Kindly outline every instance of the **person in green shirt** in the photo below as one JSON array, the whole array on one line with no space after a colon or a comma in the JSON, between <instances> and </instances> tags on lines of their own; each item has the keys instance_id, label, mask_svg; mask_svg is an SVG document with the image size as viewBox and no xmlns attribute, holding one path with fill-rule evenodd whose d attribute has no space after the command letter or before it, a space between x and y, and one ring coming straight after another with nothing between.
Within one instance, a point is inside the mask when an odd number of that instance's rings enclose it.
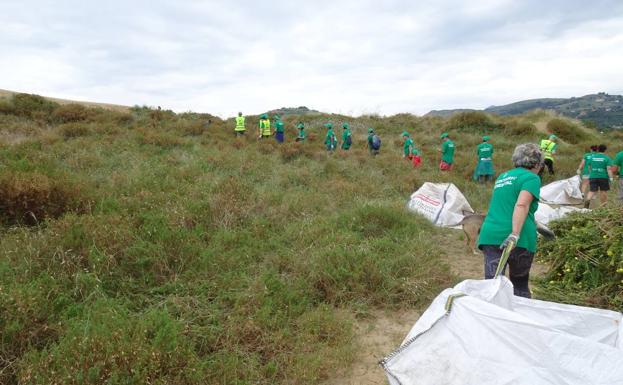
<instances>
[{"instance_id":1,"label":"person in green shirt","mask_svg":"<svg viewBox=\"0 0 623 385\"><path fill-rule=\"evenodd\" d=\"M279 115L274 115L275 138L278 143L283 143L285 138L284 133L285 133L284 124L281 119Z\"/></svg>"},{"instance_id":2,"label":"person in green shirt","mask_svg":"<svg viewBox=\"0 0 623 385\"><path fill-rule=\"evenodd\" d=\"M618 200L622 202L623 204L623 151L621 151L616 154L613 164L613 168L612 171L613 173L618 171L619 177L619 185Z\"/></svg>"},{"instance_id":3,"label":"person in green shirt","mask_svg":"<svg viewBox=\"0 0 623 385\"><path fill-rule=\"evenodd\" d=\"M374 132L373 128L369 128L368 131L368 136L367 141L369 150L371 155L375 156L379 154L380 150L381 142L380 137Z\"/></svg>"},{"instance_id":4,"label":"person in green shirt","mask_svg":"<svg viewBox=\"0 0 623 385\"><path fill-rule=\"evenodd\" d=\"M495 278L495 273L503 251L507 246L512 248L508 261L510 272L509 276L514 288L514 295L530 298L531 294L529 288L529 274L537 244L537 228L534 214L537 210L540 193L541 181L537 174L542 166L543 156L538 145L531 143L517 145L511 158L515 168L501 174L494 183L493 192L488 211L480 231L478 242L478 248L482 250L484 255L485 279Z\"/></svg>"},{"instance_id":5,"label":"person in green shirt","mask_svg":"<svg viewBox=\"0 0 623 385\"><path fill-rule=\"evenodd\" d=\"M296 142L304 142L306 137L306 135L304 129L304 125L301 121L297 126L298 130L299 130L298 135L296 139Z\"/></svg>"},{"instance_id":6,"label":"person in green shirt","mask_svg":"<svg viewBox=\"0 0 623 385\"><path fill-rule=\"evenodd\" d=\"M349 150L352 144L352 135L348 124L344 123L343 125L342 142L341 148L344 150Z\"/></svg>"},{"instance_id":7,"label":"person in green shirt","mask_svg":"<svg viewBox=\"0 0 623 385\"><path fill-rule=\"evenodd\" d=\"M404 153L403 157L406 159L411 160L414 168L418 167L421 163L421 158L413 140L410 136L408 132L404 131L402 134L403 142L403 153Z\"/></svg>"},{"instance_id":8,"label":"person in green shirt","mask_svg":"<svg viewBox=\"0 0 623 385\"><path fill-rule=\"evenodd\" d=\"M588 163L589 173L589 191L584 206L585 208L589 208L591 201L596 193L599 192L600 205L604 205L607 200L607 193L610 189L610 184L613 180L613 173L611 167L613 164L612 160L605 154L607 146L603 144L598 146L598 151L593 155Z\"/></svg>"},{"instance_id":9,"label":"person in green shirt","mask_svg":"<svg viewBox=\"0 0 623 385\"><path fill-rule=\"evenodd\" d=\"M493 165L492 158L494 151L493 145L489 143L490 137L488 136L482 136L482 142L477 147L476 151L478 158L477 165L473 176L473 180L483 183L493 179L495 173Z\"/></svg>"},{"instance_id":10,"label":"person in green shirt","mask_svg":"<svg viewBox=\"0 0 623 385\"><path fill-rule=\"evenodd\" d=\"M589 183L589 168L588 168L590 160L594 153L597 152L598 146L593 144L588 151L583 155L583 158L578 166L576 173L577 175L581 175L582 182L581 183L581 188L582 196L586 197L588 191Z\"/></svg>"},{"instance_id":11,"label":"person in green shirt","mask_svg":"<svg viewBox=\"0 0 623 385\"><path fill-rule=\"evenodd\" d=\"M327 151L331 153L332 152L334 151L337 145L337 139L332 128L332 124L331 123L327 123L324 125L326 129L327 127L327 132L324 143L326 146Z\"/></svg>"},{"instance_id":12,"label":"person in green shirt","mask_svg":"<svg viewBox=\"0 0 623 385\"><path fill-rule=\"evenodd\" d=\"M450 138L448 133L442 133L440 137L442 141L441 149L439 150L442 154L442 158L439 167L441 171L451 171L453 166L453 159L455 148L455 144Z\"/></svg>"}]
</instances>

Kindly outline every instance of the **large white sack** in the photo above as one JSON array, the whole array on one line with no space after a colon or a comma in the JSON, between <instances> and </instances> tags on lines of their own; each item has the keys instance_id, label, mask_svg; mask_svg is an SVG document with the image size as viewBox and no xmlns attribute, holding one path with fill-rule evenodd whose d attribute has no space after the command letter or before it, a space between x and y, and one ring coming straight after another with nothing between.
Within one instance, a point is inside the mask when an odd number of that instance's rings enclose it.
<instances>
[{"instance_id":1,"label":"large white sack","mask_svg":"<svg viewBox=\"0 0 623 385\"><path fill-rule=\"evenodd\" d=\"M417 322L399 349L382 361L391 385L506 385L598 385L623 384L622 314L615 312L515 297L512 293L512 284L504 276L491 280L469 280L441 293ZM446 314L445 305L449 296L462 293L467 296L454 299L450 312Z\"/></svg>"},{"instance_id":2,"label":"large white sack","mask_svg":"<svg viewBox=\"0 0 623 385\"><path fill-rule=\"evenodd\" d=\"M464 213L472 213L474 212L466 199L458 188L453 183L434 183L426 182L415 192L411 196L407 206L409 210L423 215L431 221L434 225L445 227L452 227L457 225L465 217Z\"/></svg>"},{"instance_id":3,"label":"large white sack","mask_svg":"<svg viewBox=\"0 0 623 385\"><path fill-rule=\"evenodd\" d=\"M543 203L539 203L538 209L535 213L535 220L540 223L546 225L553 220L560 219L570 213L575 212L585 212L591 210L584 209L568 206L561 206L555 208L547 204Z\"/></svg>"},{"instance_id":4,"label":"large white sack","mask_svg":"<svg viewBox=\"0 0 623 385\"><path fill-rule=\"evenodd\" d=\"M581 181L580 176L577 175L571 178L556 181L544 186L540 190L540 200L545 203L562 205L577 204L583 203L583 197L580 188Z\"/></svg>"}]
</instances>

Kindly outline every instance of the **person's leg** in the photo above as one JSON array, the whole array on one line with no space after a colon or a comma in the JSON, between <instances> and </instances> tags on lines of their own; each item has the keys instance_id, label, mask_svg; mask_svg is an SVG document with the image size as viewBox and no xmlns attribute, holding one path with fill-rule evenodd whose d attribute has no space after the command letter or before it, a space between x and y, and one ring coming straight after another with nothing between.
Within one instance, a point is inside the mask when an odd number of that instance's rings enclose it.
<instances>
[{"instance_id":1,"label":"person's leg","mask_svg":"<svg viewBox=\"0 0 623 385\"><path fill-rule=\"evenodd\" d=\"M584 203L584 208L590 208L590 204L595 194L598 190L598 181L595 179L589 179L589 190L588 194Z\"/></svg>"},{"instance_id":2,"label":"person's leg","mask_svg":"<svg viewBox=\"0 0 623 385\"><path fill-rule=\"evenodd\" d=\"M554 170L554 164L552 160L549 160L548 166L548 170L550 175L554 175L555 171Z\"/></svg>"},{"instance_id":3,"label":"person's leg","mask_svg":"<svg viewBox=\"0 0 623 385\"><path fill-rule=\"evenodd\" d=\"M529 287L529 275L534 255L535 254L523 248L514 248L509 257L509 276L514 288L514 295L527 298L531 298L531 295Z\"/></svg>"},{"instance_id":4,"label":"person's leg","mask_svg":"<svg viewBox=\"0 0 623 385\"><path fill-rule=\"evenodd\" d=\"M585 198L588 192L588 180L587 178L583 178L581 184L581 188L582 196Z\"/></svg>"},{"instance_id":5,"label":"person's leg","mask_svg":"<svg viewBox=\"0 0 623 385\"><path fill-rule=\"evenodd\" d=\"M495 277L495 273L497 269L502 254L502 250L498 246L492 245L483 245L482 250L484 257L484 269L485 279L491 279Z\"/></svg>"}]
</instances>

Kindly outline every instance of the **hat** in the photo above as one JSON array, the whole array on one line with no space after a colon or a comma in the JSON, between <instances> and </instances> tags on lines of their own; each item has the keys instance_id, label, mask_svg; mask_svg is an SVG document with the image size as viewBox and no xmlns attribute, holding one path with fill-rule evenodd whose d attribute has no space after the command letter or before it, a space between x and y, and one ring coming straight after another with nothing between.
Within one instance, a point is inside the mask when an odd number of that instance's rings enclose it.
<instances>
[{"instance_id":1,"label":"hat","mask_svg":"<svg viewBox=\"0 0 623 385\"><path fill-rule=\"evenodd\" d=\"M402 133L402 137L408 137L410 136L408 132L404 131Z\"/></svg>"},{"instance_id":2,"label":"hat","mask_svg":"<svg viewBox=\"0 0 623 385\"><path fill-rule=\"evenodd\" d=\"M331 123L325 123L324 125L327 129L331 129L333 127Z\"/></svg>"},{"instance_id":3,"label":"hat","mask_svg":"<svg viewBox=\"0 0 623 385\"><path fill-rule=\"evenodd\" d=\"M550 140L559 138L554 134L551 134L549 137Z\"/></svg>"},{"instance_id":4,"label":"hat","mask_svg":"<svg viewBox=\"0 0 623 385\"><path fill-rule=\"evenodd\" d=\"M445 132L440 135L440 139L442 139L447 137L450 135L446 132Z\"/></svg>"},{"instance_id":5,"label":"hat","mask_svg":"<svg viewBox=\"0 0 623 385\"><path fill-rule=\"evenodd\" d=\"M345 129L348 129L349 127L348 123L345 123L341 126Z\"/></svg>"},{"instance_id":6,"label":"hat","mask_svg":"<svg viewBox=\"0 0 623 385\"><path fill-rule=\"evenodd\" d=\"M490 140L490 137L486 135L482 137L482 140L485 141L485 142Z\"/></svg>"},{"instance_id":7,"label":"hat","mask_svg":"<svg viewBox=\"0 0 623 385\"><path fill-rule=\"evenodd\" d=\"M267 114L263 114L259 117L262 119L267 119Z\"/></svg>"},{"instance_id":8,"label":"hat","mask_svg":"<svg viewBox=\"0 0 623 385\"><path fill-rule=\"evenodd\" d=\"M297 128L301 129L304 128L304 124L302 123L298 123Z\"/></svg>"},{"instance_id":9,"label":"hat","mask_svg":"<svg viewBox=\"0 0 623 385\"><path fill-rule=\"evenodd\" d=\"M370 133L374 132L373 128L368 128L368 133Z\"/></svg>"}]
</instances>

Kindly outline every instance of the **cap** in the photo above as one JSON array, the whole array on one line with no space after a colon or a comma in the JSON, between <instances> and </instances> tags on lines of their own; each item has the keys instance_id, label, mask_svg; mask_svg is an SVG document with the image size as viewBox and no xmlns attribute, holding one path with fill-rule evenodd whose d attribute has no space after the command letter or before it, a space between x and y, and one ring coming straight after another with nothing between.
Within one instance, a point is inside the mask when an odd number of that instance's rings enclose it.
<instances>
[{"instance_id":1,"label":"cap","mask_svg":"<svg viewBox=\"0 0 623 385\"><path fill-rule=\"evenodd\" d=\"M410 136L408 132L404 131L402 133L402 137L408 137Z\"/></svg>"},{"instance_id":2,"label":"cap","mask_svg":"<svg viewBox=\"0 0 623 385\"><path fill-rule=\"evenodd\" d=\"M368 128L368 133L370 133L374 132L373 128Z\"/></svg>"},{"instance_id":3,"label":"cap","mask_svg":"<svg viewBox=\"0 0 623 385\"><path fill-rule=\"evenodd\" d=\"M341 126L345 129L348 129L349 127L348 123L345 123Z\"/></svg>"},{"instance_id":4,"label":"cap","mask_svg":"<svg viewBox=\"0 0 623 385\"><path fill-rule=\"evenodd\" d=\"M262 119L267 119L267 114L263 114L259 117Z\"/></svg>"},{"instance_id":5,"label":"cap","mask_svg":"<svg viewBox=\"0 0 623 385\"><path fill-rule=\"evenodd\" d=\"M551 134L549 137L550 140L559 138L554 134Z\"/></svg>"},{"instance_id":6,"label":"cap","mask_svg":"<svg viewBox=\"0 0 623 385\"><path fill-rule=\"evenodd\" d=\"M490 140L490 137L485 135L485 136L482 137L482 140L485 141L485 142Z\"/></svg>"},{"instance_id":7,"label":"cap","mask_svg":"<svg viewBox=\"0 0 623 385\"><path fill-rule=\"evenodd\" d=\"M450 135L446 132L445 132L440 135L440 139L442 139L447 137Z\"/></svg>"},{"instance_id":8,"label":"cap","mask_svg":"<svg viewBox=\"0 0 623 385\"><path fill-rule=\"evenodd\" d=\"M302 123L298 123L297 128L300 128L298 129L303 128L304 128L304 124Z\"/></svg>"},{"instance_id":9,"label":"cap","mask_svg":"<svg viewBox=\"0 0 623 385\"><path fill-rule=\"evenodd\" d=\"M327 129L331 129L333 127L331 123L325 123L324 125Z\"/></svg>"}]
</instances>

